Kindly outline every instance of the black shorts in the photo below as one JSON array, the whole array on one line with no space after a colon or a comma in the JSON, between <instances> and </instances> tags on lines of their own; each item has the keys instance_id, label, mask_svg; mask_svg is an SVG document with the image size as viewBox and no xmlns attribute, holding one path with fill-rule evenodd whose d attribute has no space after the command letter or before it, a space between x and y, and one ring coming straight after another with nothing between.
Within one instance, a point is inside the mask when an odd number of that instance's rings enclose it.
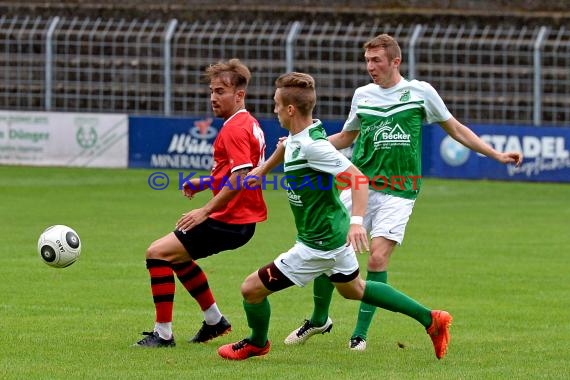
<instances>
[{"instance_id":1,"label":"black shorts","mask_svg":"<svg viewBox=\"0 0 570 380\"><path fill-rule=\"evenodd\" d=\"M255 231L255 223L247 224L230 224L218 221L208 218L208 219L185 233L175 229L174 233L183 245L193 260L195 260L213 255L223 251L236 249L246 244L252 237Z\"/></svg>"}]
</instances>

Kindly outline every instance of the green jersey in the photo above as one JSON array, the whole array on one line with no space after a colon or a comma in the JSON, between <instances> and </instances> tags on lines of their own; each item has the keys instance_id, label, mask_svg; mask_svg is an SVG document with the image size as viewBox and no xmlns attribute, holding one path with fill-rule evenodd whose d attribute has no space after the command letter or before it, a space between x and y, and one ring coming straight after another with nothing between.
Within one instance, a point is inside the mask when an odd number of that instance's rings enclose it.
<instances>
[{"instance_id":1,"label":"green jersey","mask_svg":"<svg viewBox=\"0 0 570 380\"><path fill-rule=\"evenodd\" d=\"M406 199L416 199L421 186L421 152L422 140L421 129L425 122L430 123L447 121L452 116L437 92L429 83L415 80L409 81L403 78L398 84L387 90L373 83L356 89L353 97L349 116L343 128L348 131L359 130L359 135L355 143L352 155L352 161L370 180L370 188Z\"/></svg>"},{"instance_id":2,"label":"green jersey","mask_svg":"<svg viewBox=\"0 0 570 380\"><path fill-rule=\"evenodd\" d=\"M349 216L347 210L340 200L334 177L352 165L350 161L333 147L326 138L326 133L320 121L316 119L313 124L295 135L290 134L285 143L284 168L288 199L293 213L297 232L297 240L312 248L324 251L333 250L345 244L349 226Z\"/></svg>"}]
</instances>

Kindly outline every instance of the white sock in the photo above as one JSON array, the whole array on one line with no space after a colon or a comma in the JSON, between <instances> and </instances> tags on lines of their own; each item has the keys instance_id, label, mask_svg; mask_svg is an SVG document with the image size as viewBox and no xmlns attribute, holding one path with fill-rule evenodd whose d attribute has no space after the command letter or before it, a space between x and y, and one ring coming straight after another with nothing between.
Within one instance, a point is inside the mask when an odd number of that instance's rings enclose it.
<instances>
[{"instance_id":1,"label":"white sock","mask_svg":"<svg viewBox=\"0 0 570 380\"><path fill-rule=\"evenodd\" d=\"M214 303L207 309L203 312L204 314L204 319L207 325L214 325L221 321L222 315L216 303Z\"/></svg>"},{"instance_id":2,"label":"white sock","mask_svg":"<svg viewBox=\"0 0 570 380\"><path fill-rule=\"evenodd\" d=\"M154 331L158 333L158 334L162 339L169 340L172 338L172 322L159 323L157 322L156 321Z\"/></svg>"}]
</instances>

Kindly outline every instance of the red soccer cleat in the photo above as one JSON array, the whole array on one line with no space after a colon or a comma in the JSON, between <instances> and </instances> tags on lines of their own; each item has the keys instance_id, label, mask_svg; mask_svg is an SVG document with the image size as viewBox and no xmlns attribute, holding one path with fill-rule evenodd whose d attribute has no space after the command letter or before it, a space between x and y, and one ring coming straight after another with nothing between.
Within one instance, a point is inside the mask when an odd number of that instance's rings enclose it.
<instances>
[{"instance_id":1,"label":"red soccer cleat","mask_svg":"<svg viewBox=\"0 0 570 380\"><path fill-rule=\"evenodd\" d=\"M250 357L257 356L261 356L265 355L269 352L270 348L270 344L269 340L264 347L259 347L252 345L248 339L244 339L238 342L225 345L218 348L218 354L223 358L231 360L244 360Z\"/></svg>"},{"instance_id":2,"label":"red soccer cleat","mask_svg":"<svg viewBox=\"0 0 570 380\"><path fill-rule=\"evenodd\" d=\"M435 351L436 357L439 359L443 358L446 354L447 348L451 338L449 331L450 326L452 321L452 316L448 312L444 311L436 310L432 310L431 313L432 319L432 323L430 327L426 330L430 337L432 341Z\"/></svg>"}]
</instances>

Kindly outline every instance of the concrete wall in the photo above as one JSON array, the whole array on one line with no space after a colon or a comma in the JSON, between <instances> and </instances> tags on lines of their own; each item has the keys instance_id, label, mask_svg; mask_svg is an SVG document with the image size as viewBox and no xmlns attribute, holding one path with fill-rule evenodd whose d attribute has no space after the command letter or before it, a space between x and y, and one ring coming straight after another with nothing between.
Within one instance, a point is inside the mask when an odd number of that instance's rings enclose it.
<instances>
[{"instance_id":1,"label":"concrete wall","mask_svg":"<svg viewBox=\"0 0 570 380\"><path fill-rule=\"evenodd\" d=\"M366 17L394 23L421 22L455 22L549 24L553 25L570 22L570 6L568 0L432 0L292 0L286 2L243 0L208 0L123 0L119 2L115 0L30 0L26 1L0 0L0 12L5 15L56 15L68 17L76 16L81 17L170 18L175 17L181 20L191 20L211 18L238 19L265 19L278 18L282 20L311 20L316 19L350 21L357 17Z\"/></svg>"}]
</instances>

